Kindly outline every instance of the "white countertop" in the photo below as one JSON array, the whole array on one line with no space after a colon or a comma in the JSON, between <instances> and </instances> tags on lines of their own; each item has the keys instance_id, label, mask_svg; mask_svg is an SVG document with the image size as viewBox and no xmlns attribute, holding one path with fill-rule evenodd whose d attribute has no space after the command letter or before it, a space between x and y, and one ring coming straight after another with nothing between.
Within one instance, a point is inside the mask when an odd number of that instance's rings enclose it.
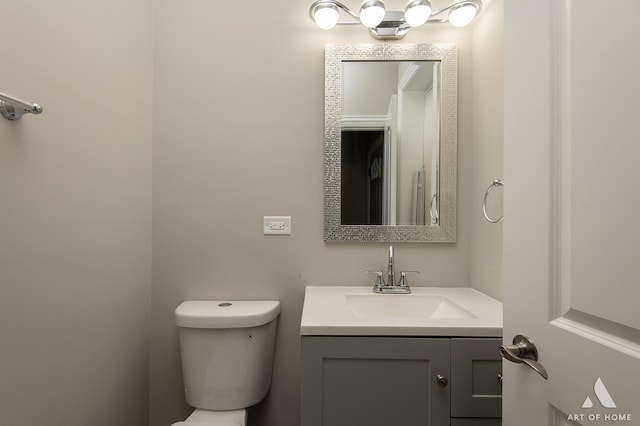
<instances>
[{"instance_id":1,"label":"white countertop","mask_svg":"<svg viewBox=\"0 0 640 426\"><path fill-rule=\"evenodd\" d=\"M307 336L315 335L374 336L425 336L502 337L502 303L474 289L463 287L442 288L432 287L412 287L412 294L374 294L371 286L307 286L306 289L301 322L300 334ZM441 317L428 317L418 314L413 314L417 305L429 299L444 301L455 310L466 313L464 318L457 318L455 312L449 317L446 313ZM373 310L382 305L384 311L378 315L358 312L348 300L362 299L373 302ZM407 312L384 308L387 299L392 306L398 302L402 307L407 301Z\"/></svg>"}]
</instances>

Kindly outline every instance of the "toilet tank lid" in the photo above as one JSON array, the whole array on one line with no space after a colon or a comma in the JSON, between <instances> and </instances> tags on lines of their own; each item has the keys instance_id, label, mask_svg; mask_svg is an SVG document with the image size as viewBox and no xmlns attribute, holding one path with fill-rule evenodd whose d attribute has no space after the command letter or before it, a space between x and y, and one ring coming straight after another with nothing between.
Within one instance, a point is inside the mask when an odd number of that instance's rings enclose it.
<instances>
[{"instance_id":1,"label":"toilet tank lid","mask_svg":"<svg viewBox=\"0 0 640 426\"><path fill-rule=\"evenodd\" d=\"M185 301L178 306L175 312L177 326L188 328L239 328L254 327L266 324L275 319L280 312L280 301L233 301L221 300L219 301Z\"/></svg>"}]
</instances>

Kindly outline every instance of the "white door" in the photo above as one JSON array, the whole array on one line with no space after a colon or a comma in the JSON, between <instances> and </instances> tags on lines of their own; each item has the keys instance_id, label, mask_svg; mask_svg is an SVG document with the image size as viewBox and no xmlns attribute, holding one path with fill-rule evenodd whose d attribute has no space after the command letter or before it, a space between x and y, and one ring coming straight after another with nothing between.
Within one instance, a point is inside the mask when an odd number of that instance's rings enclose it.
<instances>
[{"instance_id":1,"label":"white door","mask_svg":"<svg viewBox=\"0 0 640 426\"><path fill-rule=\"evenodd\" d=\"M505 1L505 54L504 263L505 285L504 312L504 342L509 343L516 334L526 335L536 344L540 362L548 371L548 381L524 364L504 361L504 426L640 424L640 23L640 0L538 0L534 1Z\"/></svg>"}]
</instances>

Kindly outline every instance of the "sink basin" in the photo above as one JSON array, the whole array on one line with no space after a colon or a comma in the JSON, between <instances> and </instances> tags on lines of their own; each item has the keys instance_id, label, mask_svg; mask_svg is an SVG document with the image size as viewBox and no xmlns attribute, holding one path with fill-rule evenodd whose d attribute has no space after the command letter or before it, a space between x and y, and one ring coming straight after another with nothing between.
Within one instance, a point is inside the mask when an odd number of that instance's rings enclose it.
<instances>
[{"instance_id":1,"label":"sink basin","mask_svg":"<svg viewBox=\"0 0 640 426\"><path fill-rule=\"evenodd\" d=\"M447 297L440 295L427 295L423 294L405 295L361 294L346 294L347 303L355 315L360 318L383 319L393 318L400 319L459 318L477 318L472 313L453 302Z\"/></svg>"},{"instance_id":2,"label":"sink basin","mask_svg":"<svg viewBox=\"0 0 640 426\"><path fill-rule=\"evenodd\" d=\"M454 288L413 286L411 294L377 294L372 292L372 287L350 286L306 286L300 329L301 335L344 336L425 336L500 337L502 333L502 304L475 289L462 287Z\"/></svg>"}]
</instances>

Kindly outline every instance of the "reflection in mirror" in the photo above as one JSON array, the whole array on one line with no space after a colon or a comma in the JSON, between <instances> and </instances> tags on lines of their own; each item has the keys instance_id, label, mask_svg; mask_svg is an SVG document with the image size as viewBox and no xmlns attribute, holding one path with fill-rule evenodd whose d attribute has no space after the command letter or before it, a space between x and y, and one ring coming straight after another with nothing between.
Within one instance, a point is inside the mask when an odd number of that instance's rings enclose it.
<instances>
[{"instance_id":1,"label":"reflection in mirror","mask_svg":"<svg viewBox=\"0 0 640 426\"><path fill-rule=\"evenodd\" d=\"M438 225L439 215L438 209L439 133L439 85L440 61L343 61L343 80L341 134L341 225Z\"/></svg>"},{"instance_id":2,"label":"reflection in mirror","mask_svg":"<svg viewBox=\"0 0 640 426\"><path fill-rule=\"evenodd\" d=\"M369 45L326 45L325 57L325 241L436 242L455 242L456 236L457 71L457 56L455 44L426 45L373 44Z\"/></svg>"}]
</instances>

